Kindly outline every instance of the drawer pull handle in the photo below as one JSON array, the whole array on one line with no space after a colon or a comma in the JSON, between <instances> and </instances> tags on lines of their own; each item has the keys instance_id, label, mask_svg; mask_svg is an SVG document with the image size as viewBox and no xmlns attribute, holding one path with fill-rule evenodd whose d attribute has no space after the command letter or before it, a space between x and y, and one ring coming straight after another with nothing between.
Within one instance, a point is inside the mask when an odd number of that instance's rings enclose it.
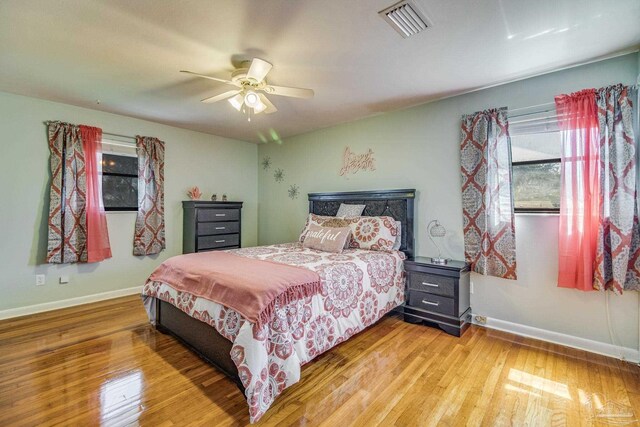
<instances>
[{"instance_id":1,"label":"drawer pull handle","mask_svg":"<svg viewBox=\"0 0 640 427\"><path fill-rule=\"evenodd\" d=\"M438 288L439 286L440 285L426 282L422 282L422 285Z\"/></svg>"},{"instance_id":2,"label":"drawer pull handle","mask_svg":"<svg viewBox=\"0 0 640 427\"><path fill-rule=\"evenodd\" d=\"M422 303L425 304L436 306L439 306L439 302L433 302L426 300L425 301L423 298Z\"/></svg>"},{"instance_id":3,"label":"drawer pull handle","mask_svg":"<svg viewBox=\"0 0 640 427\"><path fill-rule=\"evenodd\" d=\"M214 215L217 217L223 217L227 215L223 213L219 213Z\"/></svg>"},{"instance_id":4,"label":"drawer pull handle","mask_svg":"<svg viewBox=\"0 0 640 427\"><path fill-rule=\"evenodd\" d=\"M226 228L224 227L215 227L216 230L223 230Z\"/></svg>"},{"instance_id":5,"label":"drawer pull handle","mask_svg":"<svg viewBox=\"0 0 640 427\"><path fill-rule=\"evenodd\" d=\"M226 241L224 240L216 240L215 243L223 243Z\"/></svg>"}]
</instances>

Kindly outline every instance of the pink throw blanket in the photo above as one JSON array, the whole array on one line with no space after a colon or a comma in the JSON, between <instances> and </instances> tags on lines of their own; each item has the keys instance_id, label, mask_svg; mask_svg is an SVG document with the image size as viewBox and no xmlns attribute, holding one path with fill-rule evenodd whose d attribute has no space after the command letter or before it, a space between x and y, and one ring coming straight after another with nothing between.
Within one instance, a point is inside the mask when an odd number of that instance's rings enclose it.
<instances>
[{"instance_id":1,"label":"pink throw blanket","mask_svg":"<svg viewBox=\"0 0 640 427\"><path fill-rule=\"evenodd\" d=\"M161 264L151 275L149 280L168 284L177 290L210 300L236 310L246 319L260 325L267 323L271 318L276 301L284 305L294 300L312 296L320 293L321 286L319 277L316 272L300 267L243 257L224 252L203 252L172 257Z\"/></svg>"}]
</instances>

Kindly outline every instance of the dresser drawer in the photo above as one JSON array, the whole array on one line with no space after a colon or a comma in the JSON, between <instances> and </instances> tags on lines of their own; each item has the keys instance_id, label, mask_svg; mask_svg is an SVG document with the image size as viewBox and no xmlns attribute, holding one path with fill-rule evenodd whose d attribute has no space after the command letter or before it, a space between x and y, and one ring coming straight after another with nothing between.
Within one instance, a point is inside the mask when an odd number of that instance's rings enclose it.
<instances>
[{"instance_id":1,"label":"dresser drawer","mask_svg":"<svg viewBox=\"0 0 640 427\"><path fill-rule=\"evenodd\" d=\"M415 272L407 272L408 278L408 285L409 289L425 292L432 294L450 297L454 297L455 293L456 281L458 281L454 278L425 273Z\"/></svg>"},{"instance_id":2,"label":"dresser drawer","mask_svg":"<svg viewBox=\"0 0 640 427\"><path fill-rule=\"evenodd\" d=\"M232 246L239 246L239 234L226 234L228 235L205 236L201 236L197 238L197 247L198 251Z\"/></svg>"},{"instance_id":3,"label":"dresser drawer","mask_svg":"<svg viewBox=\"0 0 640 427\"><path fill-rule=\"evenodd\" d=\"M202 249L198 250L199 253L204 252L214 251L219 250L225 250L238 249L241 247L239 246L229 246L231 247L216 248L212 248Z\"/></svg>"},{"instance_id":4,"label":"dresser drawer","mask_svg":"<svg viewBox=\"0 0 640 427\"><path fill-rule=\"evenodd\" d=\"M197 209L197 220L201 222L222 221L220 222L229 221L235 221L239 220L240 216L240 209Z\"/></svg>"},{"instance_id":5,"label":"dresser drawer","mask_svg":"<svg viewBox=\"0 0 640 427\"><path fill-rule=\"evenodd\" d=\"M230 234L239 232L239 222L235 221L236 222L210 222L198 223L197 230L198 236L217 235L222 234Z\"/></svg>"},{"instance_id":6,"label":"dresser drawer","mask_svg":"<svg viewBox=\"0 0 640 427\"><path fill-rule=\"evenodd\" d=\"M409 306L433 312L454 316L458 315L455 305L454 299L422 292L418 291L410 290L409 295Z\"/></svg>"}]
</instances>

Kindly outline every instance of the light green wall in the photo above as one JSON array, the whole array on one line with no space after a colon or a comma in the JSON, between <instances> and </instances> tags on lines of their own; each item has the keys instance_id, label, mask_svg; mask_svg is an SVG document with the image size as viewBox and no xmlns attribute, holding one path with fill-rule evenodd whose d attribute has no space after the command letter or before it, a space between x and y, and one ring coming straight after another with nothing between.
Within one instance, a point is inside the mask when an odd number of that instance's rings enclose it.
<instances>
[{"instance_id":1,"label":"light green wall","mask_svg":"<svg viewBox=\"0 0 640 427\"><path fill-rule=\"evenodd\" d=\"M309 208L305 197L308 192L408 188L417 188L416 217L416 242L418 255L433 255L434 250L427 238L425 227L430 219L438 218L451 233L447 242L447 256L463 259L463 252L459 152L461 115L488 108L506 106L513 109L552 102L554 95L617 83L634 84L638 73L638 54L632 54L621 57L533 78L317 131L285 140L280 144L272 143L259 145L259 161L269 155L273 165L269 171L259 169L259 243L264 244L296 240ZM604 294L582 292L556 288L558 223L557 216L534 216L518 215L516 221L517 255L519 280L511 281L474 275L475 292L472 296L473 312L489 317L602 342L610 342L604 310ZM638 293L630 292L621 297L612 296L613 326L620 345L638 349ZM338 175L343 150L348 145L354 152L364 152L369 148L374 149L377 168L376 172L362 172L345 178ZM291 184L299 185L301 194L295 201L287 197L287 189ZM277 167L285 171L285 182L277 184L271 175Z\"/></svg>"},{"instance_id":2,"label":"light green wall","mask_svg":"<svg viewBox=\"0 0 640 427\"><path fill-rule=\"evenodd\" d=\"M150 122L58 103L4 93L0 93L0 125L2 141L0 159L0 310L25 306L141 286L149 274L161 261L182 251L182 214L181 201L186 199L186 189L197 184L207 198L214 192L220 195L225 191L231 200L244 200L243 218L243 245L251 246L257 243L257 148L254 144L176 128ZM131 254L135 217L135 213L107 213L113 255L111 259L96 264L52 265L41 265L46 249L46 223L48 204L48 183L49 153L44 120L59 120L97 126L108 132L129 135L137 134L157 137L166 142L165 171L166 250L156 257L135 257ZM47 274L46 286L35 287L35 274ZM70 283L65 285L58 284L59 275L70 275Z\"/></svg>"},{"instance_id":3,"label":"light green wall","mask_svg":"<svg viewBox=\"0 0 640 427\"><path fill-rule=\"evenodd\" d=\"M282 144L270 143L261 146L97 111L0 92L0 126L2 137L2 154L0 158L0 282L0 310L26 306L140 286L154 267L167 257L181 253L182 213L180 203L188 186L199 185L207 197L214 192L243 200L243 246L296 240L307 213L307 192L402 188L417 188L416 217L417 254L432 255L434 250L425 234L426 221L436 217L451 231L446 246L447 255L457 259L463 256L459 166L459 118L462 114L504 105L515 109L550 102L556 94L621 82L635 83L640 67L640 58L633 54L411 108L325 129L285 140ZM46 222L48 191L48 151L44 121L53 119L98 126L111 133L152 135L166 141L166 197L167 249L157 257L133 258L131 250L135 213L108 213L108 223L114 258L101 263L86 265L41 265L46 245ZM557 216L516 216L519 280L510 281L474 275L473 312L507 321L607 343L611 342L606 324L603 295L560 289L554 285L557 271ZM638 348L638 294L628 293L621 297L611 296L611 307L616 344ZM357 153L372 147L377 160L375 172L362 172L345 178L338 176L342 153L347 144ZM287 197L287 188L294 183L300 187L300 196L293 201ZM285 183L276 183L272 175L276 167L285 170ZM47 284L36 288L34 274L47 274ZM267 172L258 164L267 155L274 165ZM58 285L60 275L70 275L70 284Z\"/></svg>"}]
</instances>

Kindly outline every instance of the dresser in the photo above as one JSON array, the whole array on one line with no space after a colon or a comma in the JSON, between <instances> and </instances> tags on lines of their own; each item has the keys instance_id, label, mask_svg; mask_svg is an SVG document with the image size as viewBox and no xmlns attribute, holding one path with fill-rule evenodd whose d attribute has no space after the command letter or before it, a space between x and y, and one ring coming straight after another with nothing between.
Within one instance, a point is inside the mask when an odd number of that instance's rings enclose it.
<instances>
[{"instance_id":1,"label":"dresser","mask_svg":"<svg viewBox=\"0 0 640 427\"><path fill-rule=\"evenodd\" d=\"M241 216L242 202L183 201L183 253L188 253L237 248L241 247Z\"/></svg>"},{"instance_id":2,"label":"dresser","mask_svg":"<svg viewBox=\"0 0 640 427\"><path fill-rule=\"evenodd\" d=\"M415 259L405 261L407 292L407 299L403 309L405 322L418 323L425 322L436 325L446 332L456 336L461 336L469 326L471 321L470 294L470 273L469 266L466 262L450 260L446 265L431 263L431 258L425 257L416 257Z\"/></svg>"}]
</instances>

